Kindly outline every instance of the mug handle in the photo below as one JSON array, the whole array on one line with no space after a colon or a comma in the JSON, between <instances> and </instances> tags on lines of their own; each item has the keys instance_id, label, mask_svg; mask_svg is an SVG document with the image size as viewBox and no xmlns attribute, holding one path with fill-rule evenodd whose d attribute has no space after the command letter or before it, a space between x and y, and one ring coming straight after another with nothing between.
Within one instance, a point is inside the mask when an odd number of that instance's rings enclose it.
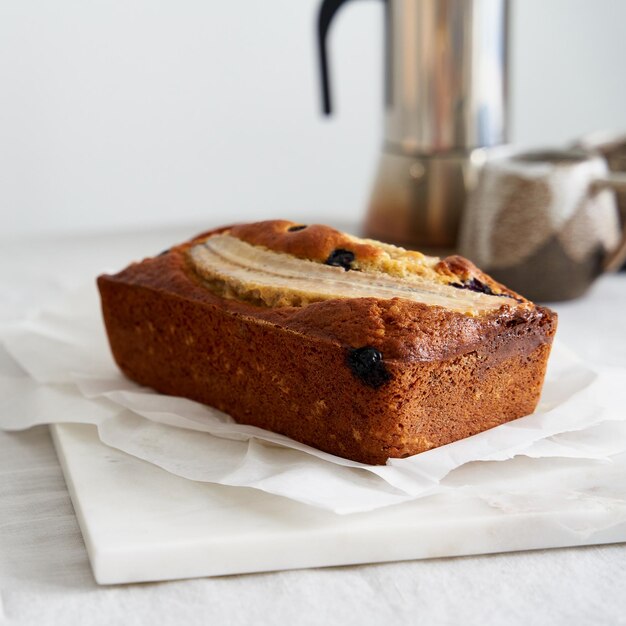
<instances>
[{"instance_id":1,"label":"mug handle","mask_svg":"<svg viewBox=\"0 0 626 626\"><path fill-rule=\"evenodd\" d=\"M626 260L626 219L622 225L621 241L613 251L609 252L603 262L603 271L608 272L617 271ZM624 191L626 194L626 173L612 173L602 177L596 178L593 183L594 190L610 189L614 191Z\"/></svg>"}]
</instances>

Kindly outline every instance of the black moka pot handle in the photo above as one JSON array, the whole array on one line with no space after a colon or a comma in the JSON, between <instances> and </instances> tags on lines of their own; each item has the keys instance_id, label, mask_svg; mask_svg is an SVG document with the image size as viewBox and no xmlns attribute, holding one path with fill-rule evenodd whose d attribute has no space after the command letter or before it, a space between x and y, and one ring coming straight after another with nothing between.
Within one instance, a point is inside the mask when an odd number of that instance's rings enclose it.
<instances>
[{"instance_id":1,"label":"black moka pot handle","mask_svg":"<svg viewBox=\"0 0 626 626\"><path fill-rule=\"evenodd\" d=\"M342 5L349 0L323 0L318 15L318 44L320 71L324 114L328 115L332 112L330 88L328 56L327 51L327 34L333 19ZM389 101L390 87L389 82L391 77L390 66L390 58L389 15L388 4L389 0L383 0L385 5L387 37L386 47L387 53L386 89L387 93L387 101Z\"/></svg>"}]
</instances>

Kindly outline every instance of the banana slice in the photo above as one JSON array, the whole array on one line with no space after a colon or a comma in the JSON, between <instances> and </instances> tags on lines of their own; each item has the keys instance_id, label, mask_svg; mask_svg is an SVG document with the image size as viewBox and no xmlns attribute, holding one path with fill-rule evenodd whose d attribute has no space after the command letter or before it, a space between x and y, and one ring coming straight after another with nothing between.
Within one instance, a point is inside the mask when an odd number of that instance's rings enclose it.
<instances>
[{"instance_id":1,"label":"banana slice","mask_svg":"<svg viewBox=\"0 0 626 626\"><path fill-rule=\"evenodd\" d=\"M302 306L314 302L333 299L371 297L381 299L402 298L429 305L434 305L470 315L478 315L485 312L498 309L505 304L517 306L517 302L509 297L483 294L432 281L419 276L403 277L392 276L381 272L364 272L348 270L294 257L287 254L274 252L263 247L251 245L226 233L210 237L205 241L192 247L189 252L191 261L196 271L212 288L225 297L241 299L268 306Z\"/></svg>"}]
</instances>

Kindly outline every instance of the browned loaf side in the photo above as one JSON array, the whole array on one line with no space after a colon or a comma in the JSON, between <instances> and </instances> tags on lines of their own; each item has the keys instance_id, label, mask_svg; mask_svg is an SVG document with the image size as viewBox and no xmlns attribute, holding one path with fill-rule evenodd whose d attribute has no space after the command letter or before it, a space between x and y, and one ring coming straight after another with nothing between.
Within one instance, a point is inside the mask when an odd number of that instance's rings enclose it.
<instances>
[{"instance_id":1,"label":"browned loaf side","mask_svg":"<svg viewBox=\"0 0 626 626\"><path fill-rule=\"evenodd\" d=\"M331 453L365 463L382 464L389 458L405 457L464 438L533 412L539 398L556 323L556 315L548 309L536 306L490 279L461 256L439 260L350 237L323 225L303 227L287 221L273 221L215 230L157 256L135 263L118 274L98 277L103 314L112 352L119 367L129 378L163 393L187 397L222 409L239 422L262 427ZM278 277L287 287L274 286L274 272L294 261L294 273L303 272L304 278ZM251 259L243 270L226 258L242 244ZM384 298L365 295L378 280L392 280ZM397 286L412 298L424 298L427 302L388 296ZM360 281L356 294L344 297L334 292L353 289L347 280ZM451 308L429 302L437 298L451 299ZM207 253L203 243L224 246L216 253ZM460 310L466 305L455 298L469 297L468 311Z\"/></svg>"}]
</instances>

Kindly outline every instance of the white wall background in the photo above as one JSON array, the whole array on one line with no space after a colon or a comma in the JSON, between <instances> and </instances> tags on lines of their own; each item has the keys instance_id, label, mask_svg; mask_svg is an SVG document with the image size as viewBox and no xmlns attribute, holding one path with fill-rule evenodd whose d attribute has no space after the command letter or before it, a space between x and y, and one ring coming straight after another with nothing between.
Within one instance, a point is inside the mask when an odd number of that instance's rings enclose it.
<instances>
[{"instance_id":1,"label":"white wall background","mask_svg":"<svg viewBox=\"0 0 626 626\"><path fill-rule=\"evenodd\" d=\"M119 228L147 225L301 215L357 219L366 203L382 132L382 9L379 2L351 2L342 11L332 32L333 74L337 115L325 121L319 112L314 23L318 0L58 0L1 0L0 5L0 236ZM626 130L626 0L513 0L511 131L514 142L542 144L567 141L584 132L601 128Z\"/></svg>"}]
</instances>

